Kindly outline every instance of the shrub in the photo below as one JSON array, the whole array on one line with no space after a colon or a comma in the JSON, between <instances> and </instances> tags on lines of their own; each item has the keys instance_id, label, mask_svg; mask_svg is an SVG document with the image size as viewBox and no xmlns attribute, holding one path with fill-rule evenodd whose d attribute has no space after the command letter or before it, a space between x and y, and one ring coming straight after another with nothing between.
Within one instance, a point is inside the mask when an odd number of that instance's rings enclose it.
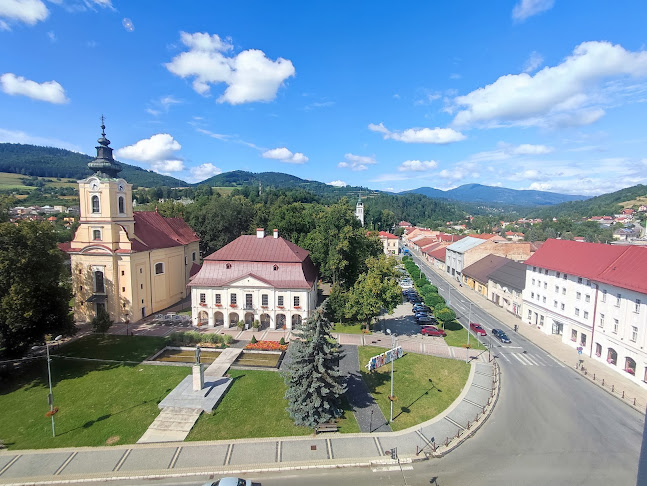
<instances>
[{"instance_id":1,"label":"shrub","mask_svg":"<svg viewBox=\"0 0 647 486\"><path fill-rule=\"evenodd\" d=\"M434 308L435 313L436 313L446 308L446 306L445 302L443 302L435 305Z\"/></svg>"},{"instance_id":2,"label":"shrub","mask_svg":"<svg viewBox=\"0 0 647 486\"><path fill-rule=\"evenodd\" d=\"M256 335L253 335L251 341L250 340L251 344L256 344L258 342L255 336Z\"/></svg>"},{"instance_id":3,"label":"shrub","mask_svg":"<svg viewBox=\"0 0 647 486\"><path fill-rule=\"evenodd\" d=\"M100 309L96 316L92 319L91 324L93 332L104 334L109 330L113 323L110 319L109 315L104 309Z\"/></svg>"},{"instance_id":4,"label":"shrub","mask_svg":"<svg viewBox=\"0 0 647 486\"><path fill-rule=\"evenodd\" d=\"M233 338L231 335L224 335L223 338L224 344L229 345L233 342L234 339Z\"/></svg>"},{"instance_id":5,"label":"shrub","mask_svg":"<svg viewBox=\"0 0 647 486\"><path fill-rule=\"evenodd\" d=\"M436 293L431 292L427 292L424 296L425 303L430 307L434 308L438 305L441 304L445 307L445 301L443 297Z\"/></svg>"},{"instance_id":6,"label":"shrub","mask_svg":"<svg viewBox=\"0 0 647 486\"><path fill-rule=\"evenodd\" d=\"M279 342L280 345L284 345L286 344L284 336L283 338L282 336Z\"/></svg>"},{"instance_id":7,"label":"shrub","mask_svg":"<svg viewBox=\"0 0 647 486\"><path fill-rule=\"evenodd\" d=\"M237 326L239 329L243 329L245 325L245 324L243 320L239 320L237 324Z\"/></svg>"},{"instance_id":8,"label":"shrub","mask_svg":"<svg viewBox=\"0 0 647 486\"><path fill-rule=\"evenodd\" d=\"M258 329L260 326L260 322L257 318L255 321L254 319L252 326L254 329Z\"/></svg>"}]
</instances>

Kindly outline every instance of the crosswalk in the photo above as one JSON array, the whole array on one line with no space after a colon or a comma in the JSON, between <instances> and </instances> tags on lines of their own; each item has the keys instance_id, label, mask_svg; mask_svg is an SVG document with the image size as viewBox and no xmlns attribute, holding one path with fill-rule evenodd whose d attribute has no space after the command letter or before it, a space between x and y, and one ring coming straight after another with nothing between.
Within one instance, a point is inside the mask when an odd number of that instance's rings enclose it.
<instances>
[{"instance_id":1,"label":"crosswalk","mask_svg":"<svg viewBox=\"0 0 647 486\"><path fill-rule=\"evenodd\" d=\"M543 356L533 355L521 352L504 352L498 351L497 356L508 363L526 366L560 367L565 367L564 364L548 356Z\"/></svg>"}]
</instances>

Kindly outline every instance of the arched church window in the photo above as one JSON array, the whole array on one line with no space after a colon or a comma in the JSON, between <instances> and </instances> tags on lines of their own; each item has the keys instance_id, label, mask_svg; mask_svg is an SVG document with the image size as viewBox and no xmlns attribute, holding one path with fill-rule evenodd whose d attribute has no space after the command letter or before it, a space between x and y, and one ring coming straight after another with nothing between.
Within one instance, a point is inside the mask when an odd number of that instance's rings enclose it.
<instances>
[{"instance_id":1,"label":"arched church window","mask_svg":"<svg viewBox=\"0 0 647 486\"><path fill-rule=\"evenodd\" d=\"M91 199L92 209L92 213L100 213L100 207L99 196L95 195L93 195Z\"/></svg>"},{"instance_id":2,"label":"arched church window","mask_svg":"<svg viewBox=\"0 0 647 486\"><path fill-rule=\"evenodd\" d=\"M125 200L123 196L119 196L118 201L118 210L120 214L126 213L125 212Z\"/></svg>"},{"instance_id":3,"label":"arched church window","mask_svg":"<svg viewBox=\"0 0 647 486\"><path fill-rule=\"evenodd\" d=\"M105 293L104 279L104 275L102 271L98 270L94 272L95 282L95 292L100 293Z\"/></svg>"}]
</instances>

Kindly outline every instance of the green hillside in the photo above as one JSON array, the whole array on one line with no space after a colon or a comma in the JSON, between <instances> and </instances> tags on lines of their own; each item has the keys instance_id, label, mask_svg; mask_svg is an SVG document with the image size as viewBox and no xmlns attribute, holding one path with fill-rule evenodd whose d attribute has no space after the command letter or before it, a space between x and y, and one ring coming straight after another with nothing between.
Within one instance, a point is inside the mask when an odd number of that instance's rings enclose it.
<instances>
[{"instance_id":1,"label":"green hillside","mask_svg":"<svg viewBox=\"0 0 647 486\"><path fill-rule=\"evenodd\" d=\"M92 174L87 165L92 159L90 156L63 149L22 144L0 143L0 172L7 172L30 176L58 178L82 179ZM121 162L123 169L120 175L129 182L137 186L151 187L158 186L176 187L190 185L185 182L172 177L163 175Z\"/></svg>"}]
</instances>

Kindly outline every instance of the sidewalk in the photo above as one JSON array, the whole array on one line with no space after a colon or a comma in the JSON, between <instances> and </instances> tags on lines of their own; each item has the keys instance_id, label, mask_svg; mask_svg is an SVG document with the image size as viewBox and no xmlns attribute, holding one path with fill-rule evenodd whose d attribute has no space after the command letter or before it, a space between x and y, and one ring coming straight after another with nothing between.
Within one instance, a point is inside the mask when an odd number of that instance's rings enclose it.
<instances>
[{"instance_id":1,"label":"sidewalk","mask_svg":"<svg viewBox=\"0 0 647 486\"><path fill-rule=\"evenodd\" d=\"M578 371L581 375L605 390L641 412L645 412L645 408L647 404L647 389L643 388L632 381L611 369L606 365L591 358L585 354L579 355L576 350L561 341L562 336L546 334L535 326L524 322L471 289L465 286L459 286L455 279L448 277L445 272L440 272L425 260L416 255L417 259L424 262L426 269L432 271L447 283L453 286L452 292L458 292L476 304L489 314L507 326L511 329L518 324L518 333L544 350L558 360L575 370L576 363L581 359L587 372Z\"/></svg>"}]
</instances>

